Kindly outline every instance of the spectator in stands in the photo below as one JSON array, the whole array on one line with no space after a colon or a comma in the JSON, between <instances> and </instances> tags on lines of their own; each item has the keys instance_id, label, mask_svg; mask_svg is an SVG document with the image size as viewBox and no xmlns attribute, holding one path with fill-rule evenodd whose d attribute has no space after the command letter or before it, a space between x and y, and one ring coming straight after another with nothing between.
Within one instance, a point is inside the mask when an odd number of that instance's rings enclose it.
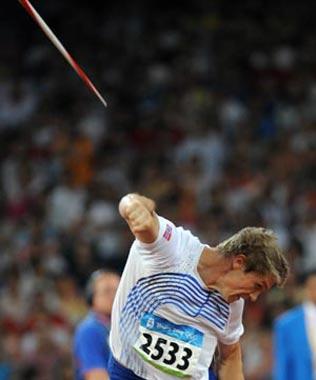
<instances>
[{"instance_id":1,"label":"spectator in stands","mask_svg":"<svg viewBox=\"0 0 316 380\"><path fill-rule=\"evenodd\" d=\"M87 285L86 294L87 302L91 309L87 317L77 326L74 339L75 376L77 380L108 380L108 363L110 352L108 341L110 318L114 298L119 282L119 277L116 273L99 270L92 273Z\"/></svg>"},{"instance_id":2,"label":"spectator in stands","mask_svg":"<svg viewBox=\"0 0 316 380\"><path fill-rule=\"evenodd\" d=\"M275 324L275 347L275 361L274 380L316 380L316 269L307 274L304 281L305 299L303 304L289 311L280 317Z\"/></svg>"}]
</instances>

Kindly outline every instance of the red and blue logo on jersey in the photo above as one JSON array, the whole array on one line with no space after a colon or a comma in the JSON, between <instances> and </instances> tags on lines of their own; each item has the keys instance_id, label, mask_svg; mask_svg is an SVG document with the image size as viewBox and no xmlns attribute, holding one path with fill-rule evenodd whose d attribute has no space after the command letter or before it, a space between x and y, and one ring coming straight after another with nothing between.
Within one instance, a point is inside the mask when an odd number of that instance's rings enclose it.
<instances>
[{"instance_id":1,"label":"red and blue logo on jersey","mask_svg":"<svg viewBox=\"0 0 316 380\"><path fill-rule=\"evenodd\" d=\"M171 238L172 234L172 228L168 223L165 231L163 235L163 239L164 237L168 242Z\"/></svg>"}]
</instances>

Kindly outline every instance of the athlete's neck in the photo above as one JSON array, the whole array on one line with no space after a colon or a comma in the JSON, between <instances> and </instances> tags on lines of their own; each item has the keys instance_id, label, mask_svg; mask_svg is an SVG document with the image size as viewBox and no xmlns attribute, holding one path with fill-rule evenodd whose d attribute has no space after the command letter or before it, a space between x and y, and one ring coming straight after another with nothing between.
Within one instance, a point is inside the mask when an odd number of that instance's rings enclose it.
<instances>
[{"instance_id":1,"label":"athlete's neck","mask_svg":"<svg viewBox=\"0 0 316 380\"><path fill-rule=\"evenodd\" d=\"M230 260L220 256L218 250L215 248L209 247L205 247L200 257L197 268L199 274L201 278L205 284L209 289L215 289L220 291L221 290L218 286L219 279L230 270L231 264Z\"/></svg>"}]
</instances>

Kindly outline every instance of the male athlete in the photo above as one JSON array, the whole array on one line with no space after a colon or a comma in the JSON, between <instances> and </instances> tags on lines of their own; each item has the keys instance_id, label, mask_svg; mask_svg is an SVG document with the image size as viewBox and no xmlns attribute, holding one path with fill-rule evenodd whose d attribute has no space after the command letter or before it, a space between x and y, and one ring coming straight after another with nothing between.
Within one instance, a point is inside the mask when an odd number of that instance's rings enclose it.
<instances>
[{"instance_id":1,"label":"male athlete","mask_svg":"<svg viewBox=\"0 0 316 380\"><path fill-rule=\"evenodd\" d=\"M242 314L245 300L255 301L260 294L275 285L282 286L288 275L288 264L277 245L275 236L271 231L261 228L245 228L214 248L203 244L190 232L155 214L155 202L139 194L129 194L122 198L119 205L119 212L126 221L135 237L113 305L110 345L113 356L109 368L111 380L166 380L180 378L187 378L195 380L209 380L208 372L217 344L220 351L219 380L244 380L239 339L243 333Z\"/></svg>"}]
</instances>

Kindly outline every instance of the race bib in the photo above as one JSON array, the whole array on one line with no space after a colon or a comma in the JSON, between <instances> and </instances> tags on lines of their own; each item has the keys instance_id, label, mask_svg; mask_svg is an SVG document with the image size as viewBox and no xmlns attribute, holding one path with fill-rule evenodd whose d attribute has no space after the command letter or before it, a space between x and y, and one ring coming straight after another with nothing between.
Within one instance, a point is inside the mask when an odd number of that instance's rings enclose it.
<instances>
[{"instance_id":1,"label":"race bib","mask_svg":"<svg viewBox=\"0 0 316 380\"><path fill-rule=\"evenodd\" d=\"M179 325L153 314L145 313L140 322L140 336L133 347L144 360L160 370L166 373L180 378L193 376L192 375L197 365L203 343L204 334L195 328L184 325Z\"/></svg>"}]
</instances>

